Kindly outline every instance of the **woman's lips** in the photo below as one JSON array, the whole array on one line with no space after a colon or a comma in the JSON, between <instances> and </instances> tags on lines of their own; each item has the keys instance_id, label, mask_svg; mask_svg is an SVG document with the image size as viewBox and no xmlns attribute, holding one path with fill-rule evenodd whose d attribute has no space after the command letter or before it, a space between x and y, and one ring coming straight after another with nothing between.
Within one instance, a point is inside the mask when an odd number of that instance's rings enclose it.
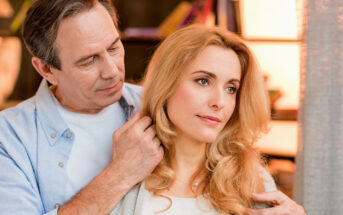
<instances>
[{"instance_id":1,"label":"woman's lips","mask_svg":"<svg viewBox=\"0 0 343 215\"><path fill-rule=\"evenodd\" d=\"M216 125L220 123L220 119L216 117L210 116L203 116L197 115L201 120L211 125Z\"/></svg>"}]
</instances>

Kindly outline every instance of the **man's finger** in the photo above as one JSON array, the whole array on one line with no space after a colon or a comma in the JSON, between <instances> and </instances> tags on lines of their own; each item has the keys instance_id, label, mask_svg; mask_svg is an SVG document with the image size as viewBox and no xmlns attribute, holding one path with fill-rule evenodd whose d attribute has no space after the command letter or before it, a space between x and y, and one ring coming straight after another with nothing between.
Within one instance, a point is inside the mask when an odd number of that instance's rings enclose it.
<instances>
[{"instance_id":1,"label":"man's finger","mask_svg":"<svg viewBox=\"0 0 343 215\"><path fill-rule=\"evenodd\" d=\"M120 134L119 135L124 132L129 128L137 121L140 119L141 113L142 112L138 111L132 116L133 117L129 120L122 126L118 129L117 129L116 133Z\"/></svg>"},{"instance_id":2,"label":"man's finger","mask_svg":"<svg viewBox=\"0 0 343 215\"><path fill-rule=\"evenodd\" d=\"M160 140L156 135L153 139L151 145L152 143L152 146L157 148L158 150L160 146L161 148L161 141Z\"/></svg>"},{"instance_id":3,"label":"man's finger","mask_svg":"<svg viewBox=\"0 0 343 215\"><path fill-rule=\"evenodd\" d=\"M152 139L156 136L156 132L155 127L156 126L152 125L151 126L147 128L144 132L144 135L146 139L147 139L150 143Z\"/></svg>"},{"instance_id":4,"label":"man's finger","mask_svg":"<svg viewBox=\"0 0 343 215\"><path fill-rule=\"evenodd\" d=\"M260 202L267 203L273 205L277 205L281 203L287 198L288 198L286 195L279 191L273 191L271 192L257 193L253 193L251 196L252 199L256 202Z\"/></svg>"},{"instance_id":5,"label":"man's finger","mask_svg":"<svg viewBox=\"0 0 343 215\"><path fill-rule=\"evenodd\" d=\"M143 132L151 125L152 121L152 119L150 117L146 116L144 116L144 117L138 120L134 123L135 129L139 130L137 131L141 131Z\"/></svg>"},{"instance_id":6,"label":"man's finger","mask_svg":"<svg viewBox=\"0 0 343 215\"><path fill-rule=\"evenodd\" d=\"M248 209L246 214L249 215L268 215L283 214L282 212L282 208L280 207L273 207L273 208L257 209Z\"/></svg>"}]
</instances>

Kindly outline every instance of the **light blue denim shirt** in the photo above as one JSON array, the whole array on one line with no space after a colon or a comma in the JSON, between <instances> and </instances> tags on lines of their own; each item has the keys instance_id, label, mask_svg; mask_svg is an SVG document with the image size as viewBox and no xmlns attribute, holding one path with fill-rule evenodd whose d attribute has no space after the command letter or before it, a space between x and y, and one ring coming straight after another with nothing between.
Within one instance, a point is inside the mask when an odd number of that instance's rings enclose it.
<instances>
[{"instance_id":1,"label":"light blue denim shirt","mask_svg":"<svg viewBox=\"0 0 343 215\"><path fill-rule=\"evenodd\" d=\"M0 214L4 215L37 214L57 214L57 206L65 203L65 188L67 181L66 169L64 164L67 164L69 156L74 140L74 136L72 132L68 127L59 114L51 96L48 87L47 82L43 80L35 96L21 103L15 107L0 112ZM141 88L137 86L128 84L124 84L122 92L122 96L119 102L127 121L133 113L140 108L140 102Z\"/></svg>"}]
</instances>

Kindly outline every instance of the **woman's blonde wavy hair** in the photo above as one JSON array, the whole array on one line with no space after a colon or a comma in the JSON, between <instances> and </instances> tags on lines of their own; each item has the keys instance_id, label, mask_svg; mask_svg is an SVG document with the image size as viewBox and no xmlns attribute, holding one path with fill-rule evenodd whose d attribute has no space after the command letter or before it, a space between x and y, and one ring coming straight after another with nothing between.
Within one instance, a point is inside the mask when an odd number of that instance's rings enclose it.
<instances>
[{"instance_id":1,"label":"woman's blonde wavy hair","mask_svg":"<svg viewBox=\"0 0 343 215\"><path fill-rule=\"evenodd\" d=\"M205 161L197 172L193 174L193 180L200 174L205 176L197 191L207 198L218 212L230 214L244 214L246 209L255 205L250 198L251 193L264 191L263 179L261 175L261 163L259 154L252 146L262 132L267 131L267 125L270 115L268 101L261 74L254 57L247 45L237 35L217 27L207 27L200 25L190 25L174 33L163 41L154 54L147 69L144 86L145 90L143 100L143 114L151 117L156 125L157 134L164 146L164 158L151 174L145 180L147 189L157 195L171 186L175 180L175 176L171 166L171 159L174 155L174 147L172 140L176 134L173 130L173 126L168 117L166 109L167 101L173 93L183 72L183 68L193 60L206 47L212 45L234 50L238 57L241 65L241 83L237 96L236 106L231 118L214 142L207 144Z\"/></svg>"}]
</instances>

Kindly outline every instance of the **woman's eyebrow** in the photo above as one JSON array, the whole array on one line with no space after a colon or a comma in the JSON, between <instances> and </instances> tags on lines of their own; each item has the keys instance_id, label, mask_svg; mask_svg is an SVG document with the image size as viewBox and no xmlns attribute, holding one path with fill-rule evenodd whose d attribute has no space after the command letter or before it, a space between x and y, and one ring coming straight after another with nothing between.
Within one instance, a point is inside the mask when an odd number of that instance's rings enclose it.
<instances>
[{"instance_id":1,"label":"woman's eyebrow","mask_svg":"<svg viewBox=\"0 0 343 215\"><path fill-rule=\"evenodd\" d=\"M200 71L196 71L191 74L193 74L202 73L207 75L211 77L212 78L216 78L217 76L213 73L207 71L199 70ZM240 80L235 78L233 78L228 81L227 82L227 83L231 83L238 82L236 83L240 84Z\"/></svg>"},{"instance_id":2,"label":"woman's eyebrow","mask_svg":"<svg viewBox=\"0 0 343 215\"><path fill-rule=\"evenodd\" d=\"M196 71L191 74L193 74L202 73L207 75L213 78L214 78L218 77L213 73L207 71L199 70L200 71Z\"/></svg>"}]
</instances>

